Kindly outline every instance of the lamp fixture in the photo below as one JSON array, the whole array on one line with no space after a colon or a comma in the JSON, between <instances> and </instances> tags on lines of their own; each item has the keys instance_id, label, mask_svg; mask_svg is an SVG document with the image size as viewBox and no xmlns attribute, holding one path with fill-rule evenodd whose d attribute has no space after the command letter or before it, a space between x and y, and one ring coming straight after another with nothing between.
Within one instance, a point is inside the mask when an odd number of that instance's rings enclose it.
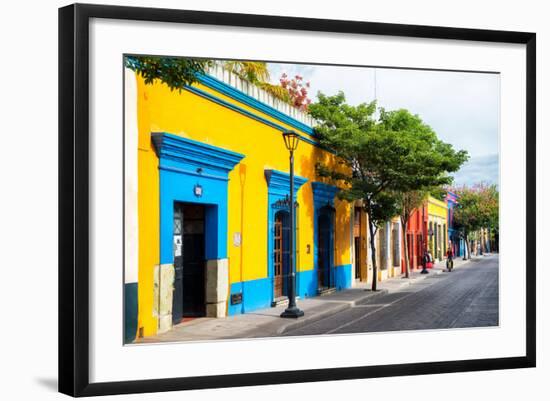
<instances>
[{"instance_id":1,"label":"lamp fixture","mask_svg":"<svg viewBox=\"0 0 550 401\"><path fill-rule=\"evenodd\" d=\"M296 149L298 145L300 136L294 131L290 130L288 131L284 131L282 134L284 139L285 145L290 152L294 152Z\"/></svg>"}]
</instances>

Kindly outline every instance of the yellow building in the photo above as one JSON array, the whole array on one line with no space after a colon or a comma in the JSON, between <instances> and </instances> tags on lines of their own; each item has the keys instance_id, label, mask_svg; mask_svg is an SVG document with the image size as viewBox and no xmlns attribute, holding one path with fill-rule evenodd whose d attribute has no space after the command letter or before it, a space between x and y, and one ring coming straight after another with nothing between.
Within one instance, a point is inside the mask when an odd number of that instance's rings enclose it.
<instances>
[{"instance_id":1,"label":"yellow building","mask_svg":"<svg viewBox=\"0 0 550 401\"><path fill-rule=\"evenodd\" d=\"M327 288L341 289L351 287L356 268L353 264L353 205L336 198L337 188L319 179L314 171L317 161L336 166L334 155L320 147L313 135L311 118L216 65L196 83L179 91L172 91L163 83L147 84L127 68L125 78L126 160L135 160L135 165L126 164L126 197L136 200L135 222L129 223L133 214L128 215L126 227L136 227L136 233L126 234L128 249L136 249L137 263L126 263L126 341L132 341L135 336L147 336L168 330L187 316L223 317L270 306L286 296L288 267L289 153L284 144L281 132L291 129L300 135L300 143L295 153L296 239L297 292L299 297L314 296Z\"/></svg>"},{"instance_id":2,"label":"yellow building","mask_svg":"<svg viewBox=\"0 0 550 401\"><path fill-rule=\"evenodd\" d=\"M428 248L434 259L443 260L448 246L448 229L447 225L448 207L446 202L429 196L427 203L428 217Z\"/></svg>"},{"instance_id":3,"label":"yellow building","mask_svg":"<svg viewBox=\"0 0 550 401\"><path fill-rule=\"evenodd\" d=\"M403 243L400 218L397 216L383 224L378 229L375 236L376 257L377 269L377 277L378 281L382 281L399 276L402 272L403 254ZM369 266L369 271L373 270L370 256L368 260ZM372 274L369 274L369 282L372 278ZM371 251L369 248L369 255Z\"/></svg>"}]
</instances>

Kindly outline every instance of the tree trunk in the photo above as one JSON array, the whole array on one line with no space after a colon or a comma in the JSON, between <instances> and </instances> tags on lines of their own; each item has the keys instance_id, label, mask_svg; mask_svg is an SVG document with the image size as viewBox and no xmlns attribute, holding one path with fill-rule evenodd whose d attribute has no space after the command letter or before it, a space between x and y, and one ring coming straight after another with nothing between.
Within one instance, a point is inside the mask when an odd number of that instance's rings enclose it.
<instances>
[{"instance_id":1,"label":"tree trunk","mask_svg":"<svg viewBox=\"0 0 550 401\"><path fill-rule=\"evenodd\" d=\"M480 229L479 232L479 244L480 244L479 249L479 253L482 257L483 256L484 248L484 234L483 229Z\"/></svg>"},{"instance_id":2,"label":"tree trunk","mask_svg":"<svg viewBox=\"0 0 550 401\"><path fill-rule=\"evenodd\" d=\"M372 288L371 286L372 291L377 291L377 270L376 257L375 236L374 225L369 216L369 225L370 239L371 253L371 257L373 268Z\"/></svg>"},{"instance_id":3,"label":"tree trunk","mask_svg":"<svg viewBox=\"0 0 550 401\"><path fill-rule=\"evenodd\" d=\"M470 245L469 241L468 236L469 235L465 234L465 253L467 250L467 259L470 259L471 257L471 252Z\"/></svg>"},{"instance_id":4,"label":"tree trunk","mask_svg":"<svg viewBox=\"0 0 550 401\"><path fill-rule=\"evenodd\" d=\"M407 227L407 218L404 222L402 218L401 222L403 238L404 251L405 259L405 278L409 278L410 276L410 262L408 248Z\"/></svg>"}]
</instances>

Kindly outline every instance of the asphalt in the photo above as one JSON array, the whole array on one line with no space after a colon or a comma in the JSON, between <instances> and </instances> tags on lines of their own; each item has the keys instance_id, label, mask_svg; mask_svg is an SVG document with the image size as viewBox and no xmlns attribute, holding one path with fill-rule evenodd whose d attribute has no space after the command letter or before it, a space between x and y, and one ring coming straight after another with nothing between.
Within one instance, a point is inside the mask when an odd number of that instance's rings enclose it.
<instances>
[{"instance_id":1,"label":"asphalt","mask_svg":"<svg viewBox=\"0 0 550 401\"><path fill-rule=\"evenodd\" d=\"M466 268L458 269L450 273L427 276L425 280L416 282L401 290L383 295L377 298L368 298L358 302L350 309L307 325L285 331L286 336L396 331L498 326L499 322L498 309L498 256L486 256L468 263Z\"/></svg>"},{"instance_id":2,"label":"asphalt","mask_svg":"<svg viewBox=\"0 0 550 401\"><path fill-rule=\"evenodd\" d=\"M139 339L134 343L146 343L219 340L230 339L339 333L455 327L485 326L498 324L498 255L488 255L473 258L467 262L455 258L455 269L449 273L444 269L444 262L439 262L426 276L415 270L409 279L398 277L378 283L379 291L373 292L363 283L353 288L323 296L297 300L298 307L306 314L298 319L283 319L279 317L285 306L274 307L225 318L199 318L175 326L172 330L155 336Z\"/></svg>"}]
</instances>

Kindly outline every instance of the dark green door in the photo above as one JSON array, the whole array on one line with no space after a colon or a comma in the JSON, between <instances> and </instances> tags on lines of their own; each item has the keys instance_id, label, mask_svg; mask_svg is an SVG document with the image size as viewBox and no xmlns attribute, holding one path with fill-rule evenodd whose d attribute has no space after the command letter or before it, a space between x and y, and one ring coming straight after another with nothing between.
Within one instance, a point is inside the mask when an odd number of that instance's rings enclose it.
<instances>
[{"instance_id":1,"label":"dark green door","mask_svg":"<svg viewBox=\"0 0 550 401\"><path fill-rule=\"evenodd\" d=\"M330 279L331 242L330 219L328 213L322 213L318 219L318 287L320 290L331 286Z\"/></svg>"}]
</instances>

